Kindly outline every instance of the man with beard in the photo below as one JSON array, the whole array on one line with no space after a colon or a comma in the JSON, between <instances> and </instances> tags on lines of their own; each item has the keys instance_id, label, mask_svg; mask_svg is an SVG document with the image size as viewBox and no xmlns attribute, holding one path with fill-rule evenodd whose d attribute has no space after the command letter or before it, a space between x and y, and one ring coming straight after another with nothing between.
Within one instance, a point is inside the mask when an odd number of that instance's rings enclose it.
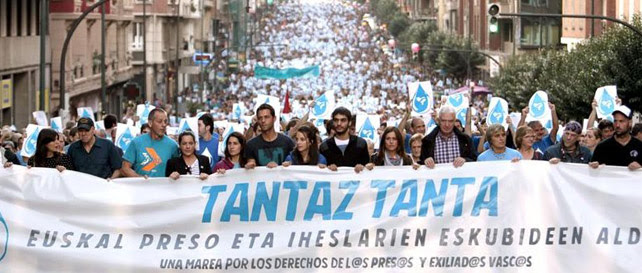
<instances>
[{"instance_id":1,"label":"man with beard","mask_svg":"<svg viewBox=\"0 0 642 273\"><path fill-rule=\"evenodd\" d=\"M366 164L369 163L370 157L368 150L367 143L364 139L354 135L350 135L349 130L352 116L350 111L346 108L340 107L334 110L332 114L332 123L334 126L334 137L330 137L321 144L319 151L326 159L330 170L336 171L338 167L344 166L349 167L354 167L356 173L361 172Z\"/></svg>"},{"instance_id":2,"label":"man with beard","mask_svg":"<svg viewBox=\"0 0 642 273\"><path fill-rule=\"evenodd\" d=\"M642 156L642 141L635 138L630 134L631 124L631 117L632 111L624 105L620 105L613 111L614 123L614 136L605 140L598 144L593 154L592 162L588 164L593 168L598 168L600 164L620 166L626 166L631 170L636 170L641 168Z\"/></svg>"},{"instance_id":3,"label":"man with beard","mask_svg":"<svg viewBox=\"0 0 642 273\"><path fill-rule=\"evenodd\" d=\"M274 126L276 119L274 108L268 104L262 104L257 109L256 117L261 130L261 134L249 140L246 145L245 150L245 155L248 160L244 168L251 169L257 166L266 166L270 168L276 167L284 162L286 157L291 153L295 146L293 141L288 137L275 131Z\"/></svg>"},{"instance_id":4,"label":"man with beard","mask_svg":"<svg viewBox=\"0 0 642 273\"><path fill-rule=\"evenodd\" d=\"M586 147L580 146L579 142L582 129L582 125L575 121L571 121L565 126L564 133L560 142L548 148L544 154L544 159L555 165L560 162L575 163L589 163L591 156L591 151Z\"/></svg>"}]
</instances>

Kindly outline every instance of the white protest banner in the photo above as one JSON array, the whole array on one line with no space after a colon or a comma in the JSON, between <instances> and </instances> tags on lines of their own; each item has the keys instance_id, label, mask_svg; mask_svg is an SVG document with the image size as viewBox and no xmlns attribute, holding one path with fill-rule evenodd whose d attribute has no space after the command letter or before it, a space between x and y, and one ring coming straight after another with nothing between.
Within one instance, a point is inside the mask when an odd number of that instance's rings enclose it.
<instances>
[{"instance_id":1,"label":"white protest banner","mask_svg":"<svg viewBox=\"0 0 642 273\"><path fill-rule=\"evenodd\" d=\"M596 113L598 118L602 119L611 117L612 121L612 112L614 111L617 104L616 102L617 94L617 87L613 85L609 86L604 86L597 89L595 93L594 99L598 105L596 109Z\"/></svg>"},{"instance_id":2,"label":"white protest banner","mask_svg":"<svg viewBox=\"0 0 642 273\"><path fill-rule=\"evenodd\" d=\"M115 143L117 147L121 148L125 153L127 149L132 140L140 133L140 129L136 127L121 123L118 122L116 132L116 139Z\"/></svg>"},{"instance_id":3,"label":"white protest banner","mask_svg":"<svg viewBox=\"0 0 642 273\"><path fill-rule=\"evenodd\" d=\"M62 124L62 117L58 116L60 117L57 117L51 118L51 128L56 131L60 133L63 133L63 128L64 128Z\"/></svg>"},{"instance_id":4,"label":"white protest banner","mask_svg":"<svg viewBox=\"0 0 642 273\"><path fill-rule=\"evenodd\" d=\"M78 109L77 107L77 112L78 118L82 118L84 117L89 118L93 121L95 121L93 109L90 107L79 107Z\"/></svg>"},{"instance_id":5,"label":"white protest banner","mask_svg":"<svg viewBox=\"0 0 642 273\"><path fill-rule=\"evenodd\" d=\"M633 172L621 167L603 167L594 171L585 165L528 161L514 162L470 162L456 169L450 164L438 165L435 169L402 167L381 167L355 174L352 168L341 168L336 172L303 166L230 170L224 175L211 176L206 182L186 175L175 182L167 178L131 178L108 181L81 173L43 168L26 169L20 166L0 170L0 236L3 249L0 262L1 272L106 272L200 272L204 270L232 272L638 272L642 262L639 258L642 202L642 171Z\"/></svg>"},{"instance_id":6,"label":"white protest banner","mask_svg":"<svg viewBox=\"0 0 642 273\"><path fill-rule=\"evenodd\" d=\"M24 157L30 157L34 155L36 151L38 137L41 130L49 127L30 124L27 125L26 132L26 137L23 142L22 150L20 151L20 155Z\"/></svg>"},{"instance_id":7,"label":"white protest banner","mask_svg":"<svg viewBox=\"0 0 642 273\"><path fill-rule=\"evenodd\" d=\"M310 113L311 117L318 119L331 119L331 115L335 108L336 104L335 96L333 91L326 91L320 96L314 100L314 107L312 108Z\"/></svg>"},{"instance_id":8,"label":"white protest banner","mask_svg":"<svg viewBox=\"0 0 642 273\"><path fill-rule=\"evenodd\" d=\"M428 114L432 111L434 103L433 91L431 83L428 81L423 82L416 82L408 83L409 97L409 102L412 106L412 115L416 116Z\"/></svg>"},{"instance_id":9,"label":"white protest banner","mask_svg":"<svg viewBox=\"0 0 642 273\"><path fill-rule=\"evenodd\" d=\"M380 115L375 115L357 114L356 125L357 135L362 138L366 139L370 139L376 146L379 139L377 132L377 130L380 126Z\"/></svg>"},{"instance_id":10,"label":"white protest banner","mask_svg":"<svg viewBox=\"0 0 642 273\"><path fill-rule=\"evenodd\" d=\"M146 124L148 121L148 117L150 112L154 109L155 109L155 106L151 105L148 103L145 104L138 104L136 110L136 114L139 118L139 121L141 125Z\"/></svg>"},{"instance_id":11,"label":"white protest banner","mask_svg":"<svg viewBox=\"0 0 642 273\"><path fill-rule=\"evenodd\" d=\"M46 113L43 111L36 111L32 113L32 115L36 122L38 126L49 126Z\"/></svg>"},{"instance_id":12,"label":"white protest banner","mask_svg":"<svg viewBox=\"0 0 642 273\"><path fill-rule=\"evenodd\" d=\"M504 99L497 97L493 97L490 102L488 108L489 110L486 119L486 123L489 125L496 124L500 124L506 128L507 130L508 126L506 119L508 115L508 103Z\"/></svg>"}]
</instances>

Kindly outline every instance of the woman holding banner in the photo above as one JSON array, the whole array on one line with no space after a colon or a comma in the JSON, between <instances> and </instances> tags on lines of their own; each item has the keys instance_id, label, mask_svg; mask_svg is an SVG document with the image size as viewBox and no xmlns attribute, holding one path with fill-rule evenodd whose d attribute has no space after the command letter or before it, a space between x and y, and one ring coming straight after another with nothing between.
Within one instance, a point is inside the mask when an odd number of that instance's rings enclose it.
<instances>
[{"instance_id":1,"label":"woman holding banner","mask_svg":"<svg viewBox=\"0 0 642 273\"><path fill-rule=\"evenodd\" d=\"M523 160L543 160L543 154L536 150L532 147L534 143L535 135L534 131L528 126L520 126L517 130L515 140L516 145L518 150L521 154Z\"/></svg>"},{"instance_id":2,"label":"woman holding banner","mask_svg":"<svg viewBox=\"0 0 642 273\"><path fill-rule=\"evenodd\" d=\"M212 173L208 157L195 154L196 142L196 138L192 131L185 131L180 134L178 138L179 142L180 156L172 158L168 161L165 174L172 179L176 180L182 175L197 175L202 180L206 180L211 173Z\"/></svg>"},{"instance_id":3,"label":"woman holding banner","mask_svg":"<svg viewBox=\"0 0 642 273\"><path fill-rule=\"evenodd\" d=\"M60 136L56 131L46 128L48 129L42 129L38 135L35 154L28 161L27 165L30 167L36 167L55 168L61 172L68 169L73 171L73 164L70 157L68 155L60 153L62 147L60 147Z\"/></svg>"},{"instance_id":4,"label":"woman holding banner","mask_svg":"<svg viewBox=\"0 0 642 273\"><path fill-rule=\"evenodd\" d=\"M506 147L506 132L503 126L499 124L490 125L486 132L486 139L488 139L491 148L487 150L480 154L476 161L498 161L509 160L513 162L516 162L522 159L522 155L516 150Z\"/></svg>"},{"instance_id":5,"label":"woman holding banner","mask_svg":"<svg viewBox=\"0 0 642 273\"><path fill-rule=\"evenodd\" d=\"M307 125L300 126L295 134L296 147L286 158L282 165L285 167L292 165L316 165L320 168L325 168L327 164L325 157L319 153L318 148L319 144L316 131Z\"/></svg>"},{"instance_id":6,"label":"woman holding banner","mask_svg":"<svg viewBox=\"0 0 642 273\"><path fill-rule=\"evenodd\" d=\"M220 174L224 174L226 170L244 168L247 161L244 155L244 150L246 141L242 133L237 132L233 132L227 137L224 152L225 158L221 160L216 164L213 171Z\"/></svg>"},{"instance_id":7,"label":"woman holding banner","mask_svg":"<svg viewBox=\"0 0 642 273\"><path fill-rule=\"evenodd\" d=\"M380 141L380 150L371 157L371 163L366 164L366 168L370 170L375 166L401 166L412 165L416 169L421 165L413 164L413 161L405 152L402 135L399 129L395 127L390 126L385 128Z\"/></svg>"}]
</instances>

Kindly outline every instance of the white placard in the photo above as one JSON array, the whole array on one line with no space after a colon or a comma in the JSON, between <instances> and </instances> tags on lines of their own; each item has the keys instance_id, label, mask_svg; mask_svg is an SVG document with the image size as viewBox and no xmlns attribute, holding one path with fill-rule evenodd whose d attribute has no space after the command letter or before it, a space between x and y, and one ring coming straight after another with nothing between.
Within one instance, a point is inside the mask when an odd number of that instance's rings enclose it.
<instances>
[{"instance_id":1,"label":"white placard","mask_svg":"<svg viewBox=\"0 0 642 273\"><path fill-rule=\"evenodd\" d=\"M594 100L597 102L598 106L596 109L597 118L601 119L605 118L612 117L612 113L617 105L616 101L617 95L617 87L613 85L609 86L604 86L597 89L595 93Z\"/></svg>"},{"instance_id":2,"label":"white placard","mask_svg":"<svg viewBox=\"0 0 642 273\"><path fill-rule=\"evenodd\" d=\"M432 86L428 80L424 82L418 82L408 83L409 97L409 102L412 106L412 116L426 115L430 113L433 109L434 102L434 98Z\"/></svg>"}]
</instances>

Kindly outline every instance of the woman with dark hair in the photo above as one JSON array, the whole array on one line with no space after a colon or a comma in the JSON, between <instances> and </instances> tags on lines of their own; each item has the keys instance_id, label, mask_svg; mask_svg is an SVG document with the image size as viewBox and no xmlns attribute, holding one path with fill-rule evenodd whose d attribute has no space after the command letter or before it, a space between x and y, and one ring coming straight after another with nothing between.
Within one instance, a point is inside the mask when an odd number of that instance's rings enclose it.
<instances>
[{"instance_id":1,"label":"woman with dark hair","mask_svg":"<svg viewBox=\"0 0 642 273\"><path fill-rule=\"evenodd\" d=\"M166 176L176 180L182 175L198 175L201 180L206 180L212 172L208 157L195 154L196 144L195 134L190 131L185 131L178 136L179 144L180 156L172 158L167 162L166 172Z\"/></svg>"},{"instance_id":2,"label":"woman with dark hair","mask_svg":"<svg viewBox=\"0 0 642 273\"><path fill-rule=\"evenodd\" d=\"M406 155L403 143L404 138L402 136L400 131L397 127L389 126L384 129L380 142L379 151L371 157L371 163L366 164L366 168L371 170L375 166L398 166L413 165L413 168L417 169L420 165L414 164L411 158Z\"/></svg>"},{"instance_id":3,"label":"woman with dark hair","mask_svg":"<svg viewBox=\"0 0 642 273\"><path fill-rule=\"evenodd\" d=\"M55 131L51 129L42 129L38 135L35 154L28 161L27 165L31 167L36 167L55 168L61 172L67 169L72 170L74 169L71 159L68 155L60 153L61 147L60 148L59 134Z\"/></svg>"},{"instance_id":4,"label":"woman with dark hair","mask_svg":"<svg viewBox=\"0 0 642 273\"><path fill-rule=\"evenodd\" d=\"M240 168L244 168L247 161L244 155L244 149L246 141L242 133L237 132L233 132L226 138L225 148L224 152L225 158L219 161L214 167L214 171L220 174L224 174L226 170Z\"/></svg>"},{"instance_id":5,"label":"woman with dark hair","mask_svg":"<svg viewBox=\"0 0 642 273\"><path fill-rule=\"evenodd\" d=\"M325 157L318 152L318 139L316 130L304 124L303 126L299 127L295 135L296 148L288 155L282 165L285 167L292 165L316 165L320 168L325 168L327 164Z\"/></svg>"}]
</instances>

